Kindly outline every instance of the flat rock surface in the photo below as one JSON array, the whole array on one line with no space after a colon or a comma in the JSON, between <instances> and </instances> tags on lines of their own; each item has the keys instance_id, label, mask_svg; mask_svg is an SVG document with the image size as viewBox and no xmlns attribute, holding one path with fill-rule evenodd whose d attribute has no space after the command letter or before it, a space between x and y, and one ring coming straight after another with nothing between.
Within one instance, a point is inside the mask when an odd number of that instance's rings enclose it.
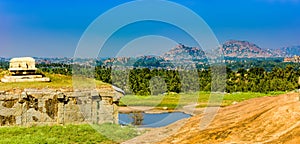
<instances>
[{"instance_id":1,"label":"flat rock surface","mask_svg":"<svg viewBox=\"0 0 300 144\"><path fill-rule=\"evenodd\" d=\"M251 99L234 105L223 108L221 108L215 118L206 129L202 130L199 127L202 116L203 118L203 113L192 117L188 119L184 119L165 127L157 128L151 130L140 136L123 143L133 144L131 143L160 143L164 144L177 143L181 144L202 143L206 144L217 143L233 143L237 144L254 143L288 143L293 144L300 143L300 110L299 93L290 93L274 97L267 97Z\"/></svg>"}]
</instances>

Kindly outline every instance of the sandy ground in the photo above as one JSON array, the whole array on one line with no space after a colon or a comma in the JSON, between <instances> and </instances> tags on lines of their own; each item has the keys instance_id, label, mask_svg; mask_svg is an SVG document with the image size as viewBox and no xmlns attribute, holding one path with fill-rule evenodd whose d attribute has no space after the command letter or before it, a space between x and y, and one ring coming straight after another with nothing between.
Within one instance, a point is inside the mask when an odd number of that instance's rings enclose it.
<instances>
[{"instance_id":1,"label":"sandy ground","mask_svg":"<svg viewBox=\"0 0 300 144\"><path fill-rule=\"evenodd\" d=\"M221 108L215 118L206 129L200 129L201 120L204 116L203 109L198 111L198 114L188 119L184 119L165 127L152 129L140 136L123 143L126 144L146 144L157 143L168 144L172 143L185 144L198 143L202 144L221 143L239 144L266 143L286 143L295 144L300 143L300 110L299 93L290 93L274 97L270 97L256 98L223 108Z\"/></svg>"}]
</instances>

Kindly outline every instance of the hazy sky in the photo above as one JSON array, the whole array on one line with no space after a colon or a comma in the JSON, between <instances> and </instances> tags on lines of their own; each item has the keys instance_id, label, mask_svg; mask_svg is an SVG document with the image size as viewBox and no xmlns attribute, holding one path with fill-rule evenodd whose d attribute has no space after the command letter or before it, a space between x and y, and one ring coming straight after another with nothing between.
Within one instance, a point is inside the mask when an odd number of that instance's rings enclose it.
<instances>
[{"instance_id":1,"label":"hazy sky","mask_svg":"<svg viewBox=\"0 0 300 144\"><path fill-rule=\"evenodd\" d=\"M35 0L0 0L0 57L30 56L47 57L73 57L78 42L85 29L99 16L106 11L112 8L128 1L124 0L113 1L111 0L91 0L87 1L81 0L68 0L64 1L60 0L45 0L41 1ZM220 43L230 39L243 40L247 40L256 44L263 48L276 48L294 45L300 45L300 0L170 0L191 9L204 19L216 35ZM156 38L158 43L163 39L168 41L164 46L169 46L175 42L162 38L156 36L151 43L155 43ZM124 33L119 35L118 39L127 38L129 33L124 30ZM158 31L164 32L173 27L163 26ZM146 31L144 27L137 26L135 29L141 32ZM180 42L193 46L193 42L189 43L188 41L181 40ZM164 10L155 9L155 6L152 10L164 12ZM145 37L145 41L150 37ZM131 46L133 42L130 44L126 46ZM141 44L136 45L141 46Z\"/></svg>"}]
</instances>

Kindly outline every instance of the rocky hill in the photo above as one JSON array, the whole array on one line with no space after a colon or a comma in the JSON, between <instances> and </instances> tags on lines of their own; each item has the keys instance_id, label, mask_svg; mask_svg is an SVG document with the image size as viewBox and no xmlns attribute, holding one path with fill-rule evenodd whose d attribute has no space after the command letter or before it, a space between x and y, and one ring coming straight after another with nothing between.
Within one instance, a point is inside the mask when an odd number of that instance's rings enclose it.
<instances>
[{"instance_id":1,"label":"rocky hill","mask_svg":"<svg viewBox=\"0 0 300 144\"><path fill-rule=\"evenodd\" d=\"M273 53L279 56L284 57L293 57L295 55L300 56L300 46L291 46L289 47L284 47L277 49L275 49Z\"/></svg>"},{"instance_id":2,"label":"rocky hill","mask_svg":"<svg viewBox=\"0 0 300 144\"><path fill-rule=\"evenodd\" d=\"M224 54L224 56L228 57L243 58L260 58L281 57L290 57L296 55L300 55L300 46L285 47L273 50L267 49L262 48L255 44L247 41L231 40L229 40L222 44L221 47ZM166 60L173 60L194 59L204 59L205 57L205 52L201 49L196 47L192 47L186 46L182 44L179 44L179 45L173 48L162 56Z\"/></svg>"},{"instance_id":3,"label":"rocky hill","mask_svg":"<svg viewBox=\"0 0 300 144\"><path fill-rule=\"evenodd\" d=\"M162 57L166 60L186 60L199 59L203 59L205 58L205 54L204 51L196 47L192 47L186 46L182 44L180 44L173 48L169 51L165 53L164 53Z\"/></svg>"},{"instance_id":4,"label":"rocky hill","mask_svg":"<svg viewBox=\"0 0 300 144\"><path fill-rule=\"evenodd\" d=\"M230 57L245 58L264 57L272 57L276 56L269 50L263 49L256 45L247 41L243 41L231 40L226 42L222 45L222 49L223 51L225 56Z\"/></svg>"}]
</instances>

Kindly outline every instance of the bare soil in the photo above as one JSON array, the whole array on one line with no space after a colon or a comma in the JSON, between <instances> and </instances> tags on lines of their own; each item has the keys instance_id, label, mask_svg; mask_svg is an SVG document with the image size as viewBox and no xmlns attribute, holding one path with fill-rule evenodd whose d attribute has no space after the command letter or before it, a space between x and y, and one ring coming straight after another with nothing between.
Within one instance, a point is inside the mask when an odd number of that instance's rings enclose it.
<instances>
[{"instance_id":1,"label":"bare soil","mask_svg":"<svg viewBox=\"0 0 300 144\"><path fill-rule=\"evenodd\" d=\"M185 144L197 143L201 144L222 143L243 144L261 143L265 144L274 143L282 143L295 144L300 143L300 108L299 93L290 93L274 97L269 97L257 98L238 103L238 104L222 108L219 111L215 118L206 129L202 130L200 128L200 123L201 119L204 115L204 113L198 114L188 119L184 119L165 127L152 129L140 136L125 142L129 144L137 143L141 144L146 143L158 143L167 144L174 143Z\"/></svg>"}]
</instances>

